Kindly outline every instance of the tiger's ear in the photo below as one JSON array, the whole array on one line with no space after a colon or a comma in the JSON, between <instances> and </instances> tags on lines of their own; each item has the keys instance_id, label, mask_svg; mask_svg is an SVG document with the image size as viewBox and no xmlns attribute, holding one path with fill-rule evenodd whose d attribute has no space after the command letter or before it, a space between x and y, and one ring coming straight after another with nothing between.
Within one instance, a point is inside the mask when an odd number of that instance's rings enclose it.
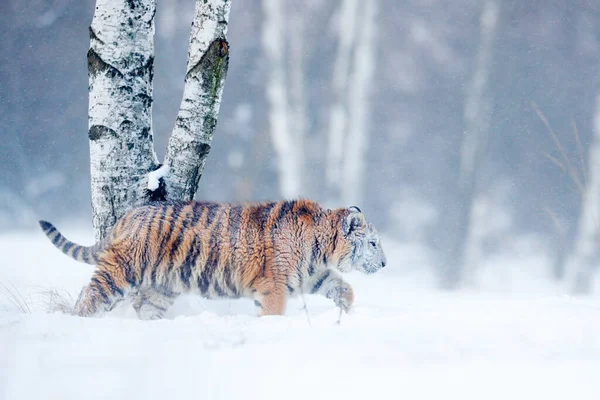
<instances>
[{"instance_id":1,"label":"tiger's ear","mask_svg":"<svg viewBox=\"0 0 600 400\"><path fill-rule=\"evenodd\" d=\"M365 220L364 216L361 211L356 211L357 207L349 207L350 213L346 217L343 223L343 231L345 236L349 235L356 230L365 226Z\"/></svg>"},{"instance_id":2,"label":"tiger's ear","mask_svg":"<svg viewBox=\"0 0 600 400\"><path fill-rule=\"evenodd\" d=\"M351 211L356 211L354 212L362 213L361 209L357 206L350 206L348 209Z\"/></svg>"}]
</instances>

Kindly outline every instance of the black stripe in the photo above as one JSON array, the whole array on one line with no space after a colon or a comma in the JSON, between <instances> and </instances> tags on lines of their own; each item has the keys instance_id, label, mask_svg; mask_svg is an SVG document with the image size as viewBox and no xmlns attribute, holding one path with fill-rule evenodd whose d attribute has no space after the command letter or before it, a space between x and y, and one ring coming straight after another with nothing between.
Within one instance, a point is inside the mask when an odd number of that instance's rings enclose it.
<instances>
[{"instance_id":1,"label":"black stripe","mask_svg":"<svg viewBox=\"0 0 600 400\"><path fill-rule=\"evenodd\" d=\"M287 201L284 201L277 217L276 221L278 225L285 216L286 215L293 210L295 204L295 200L289 201L285 200Z\"/></svg>"},{"instance_id":2,"label":"black stripe","mask_svg":"<svg viewBox=\"0 0 600 400\"><path fill-rule=\"evenodd\" d=\"M222 213L219 213L219 219L211 230L211 234L209 242L209 254L203 269L202 270L197 279L198 287L201 293L207 295L211 280L212 275L217 266L218 258L218 249L217 242L218 232L221 226ZM216 210L216 206L211 208ZM211 211L209 207L209 215ZM214 219L214 214L211 218Z\"/></svg>"},{"instance_id":3,"label":"black stripe","mask_svg":"<svg viewBox=\"0 0 600 400\"><path fill-rule=\"evenodd\" d=\"M241 215L243 207L241 206L235 206L230 209L229 216L229 228L230 249L232 253L235 247L237 240L239 232L239 228L241 223Z\"/></svg>"},{"instance_id":4,"label":"black stripe","mask_svg":"<svg viewBox=\"0 0 600 400\"><path fill-rule=\"evenodd\" d=\"M317 292L321 287L325 280L329 277L330 273L330 271L328 270L318 279L311 290L312 295L313 294Z\"/></svg>"},{"instance_id":5,"label":"black stripe","mask_svg":"<svg viewBox=\"0 0 600 400\"><path fill-rule=\"evenodd\" d=\"M121 267L123 268L125 280L129 285L134 286L136 285L136 281L135 270L130 262L120 255L118 255L116 260Z\"/></svg>"},{"instance_id":6,"label":"black stripe","mask_svg":"<svg viewBox=\"0 0 600 400\"><path fill-rule=\"evenodd\" d=\"M63 252L67 253L74 245L75 244L71 242L67 242L63 247L63 249L62 247Z\"/></svg>"},{"instance_id":7,"label":"black stripe","mask_svg":"<svg viewBox=\"0 0 600 400\"><path fill-rule=\"evenodd\" d=\"M97 277L93 277L91 280L94 285L95 283L96 288L96 292L98 292L102 298L105 303L110 303L110 300L108 296L104 291L100 282Z\"/></svg>"},{"instance_id":8,"label":"black stripe","mask_svg":"<svg viewBox=\"0 0 600 400\"><path fill-rule=\"evenodd\" d=\"M332 253L336 253L335 252L336 243L338 235L338 230L336 227L336 230L335 230L332 242L333 249ZM323 251L323 257L322 261L324 265L327 265L328 261L327 252L325 251Z\"/></svg>"},{"instance_id":9,"label":"black stripe","mask_svg":"<svg viewBox=\"0 0 600 400\"><path fill-rule=\"evenodd\" d=\"M179 266L179 274L181 283L183 284L186 289L190 289L190 283L191 269L190 265L186 262L183 263L183 264Z\"/></svg>"},{"instance_id":10,"label":"black stripe","mask_svg":"<svg viewBox=\"0 0 600 400\"><path fill-rule=\"evenodd\" d=\"M171 253L170 249L164 249L166 245L170 242L173 235L175 231L175 223L179 220L181 211L182 211L181 207L177 204L171 206L173 211L169 220L169 226L167 234L162 237L161 242L159 249L161 250L157 256L157 260L155 260L155 270L160 265L167 253L170 255Z\"/></svg>"},{"instance_id":11,"label":"black stripe","mask_svg":"<svg viewBox=\"0 0 600 400\"><path fill-rule=\"evenodd\" d=\"M142 278L144 274L145 267L149 261L149 254L148 252L150 236L152 231L151 228L151 223L159 209L158 207L151 207L147 212L143 214L140 222L139 229L141 232L143 228L148 228L143 239L144 243L142 250L142 253L140 257L141 266L140 270L141 276Z\"/></svg>"},{"instance_id":12,"label":"black stripe","mask_svg":"<svg viewBox=\"0 0 600 400\"><path fill-rule=\"evenodd\" d=\"M60 234L58 234L52 239L52 243L56 246L60 246L58 244L62 237Z\"/></svg>"},{"instance_id":13,"label":"black stripe","mask_svg":"<svg viewBox=\"0 0 600 400\"><path fill-rule=\"evenodd\" d=\"M50 226L44 229L45 233L48 235L49 235L57 231L55 227L50 225Z\"/></svg>"},{"instance_id":14,"label":"black stripe","mask_svg":"<svg viewBox=\"0 0 600 400\"><path fill-rule=\"evenodd\" d=\"M315 272L316 266L315 264L318 258L320 250L320 244L317 238L315 236L311 250L311 254L309 262L308 271L309 276L312 276Z\"/></svg>"},{"instance_id":15,"label":"black stripe","mask_svg":"<svg viewBox=\"0 0 600 400\"><path fill-rule=\"evenodd\" d=\"M281 207L279 210L278 215L276 219L270 228L270 233L269 231L272 246L275 246L275 242L276 242L275 238L277 233L280 229L280 221L286 213L294 207L290 206L288 201L284 201L281 205ZM272 206L275 207L276 203Z\"/></svg>"},{"instance_id":16,"label":"black stripe","mask_svg":"<svg viewBox=\"0 0 600 400\"><path fill-rule=\"evenodd\" d=\"M258 307L262 308L263 307L261 303L257 300L254 300L254 304Z\"/></svg>"},{"instance_id":17,"label":"black stripe","mask_svg":"<svg viewBox=\"0 0 600 400\"><path fill-rule=\"evenodd\" d=\"M97 309L97 302L95 297L94 296L90 296L89 302L90 304L90 309L92 313L96 311ZM106 302L109 302L107 299Z\"/></svg>"},{"instance_id":18,"label":"black stripe","mask_svg":"<svg viewBox=\"0 0 600 400\"><path fill-rule=\"evenodd\" d=\"M191 277L192 268L196 268L196 263L197 259L201 252L202 245L201 240L198 236L195 236L192 242L191 247L188 253L184 262L180 267L180 275L181 279L185 286L189 289L191 285L190 279Z\"/></svg>"},{"instance_id":19,"label":"black stripe","mask_svg":"<svg viewBox=\"0 0 600 400\"><path fill-rule=\"evenodd\" d=\"M305 204L302 204L297 210L296 214L299 216L304 215L302 214L310 215L311 217L313 216L311 210L308 209Z\"/></svg>"},{"instance_id":20,"label":"black stripe","mask_svg":"<svg viewBox=\"0 0 600 400\"><path fill-rule=\"evenodd\" d=\"M286 286L288 290L288 291L290 294L294 292L294 288L288 283L286 281Z\"/></svg>"},{"instance_id":21,"label":"black stripe","mask_svg":"<svg viewBox=\"0 0 600 400\"><path fill-rule=\"evenodd\" d=\"M52 224L46 221L42 220L38 221L41 227L44 232L48 232L52 229L55 229Z\"/></svg>"},{"instance_id":22,"label":"black stripe","mask_svg":"<svg viewBox=\"0 0 600 400\"><path fill-rule=\"evenodd\" d=\"M222 228L222 221L223 213L219 213L218 219L214 225L211 230L211 234L209 242L209 252L207 261L206 268L216 269L218 264L219 258L219 252L218 239L220 236L220 232Z\"/></svg>"},{"instance_id":23,"label":"black stripe","mask_svg":"<svg viewBox=\"0 0 600 400\"><path fill-rule=\"evenodd\" d=\"M239 297L239 293L236 286L233 282L233 275L232 277L234 267L231 263L226 266L224 271L223 271L225 287L232 293L232 297L237 298Z\"/></svg>"},{"instance_id":24,"label":"black stripe","mask_svg":"<svg viewBox=\"0 0 600 400\"><path fill-rule=\"evenodd\" d=\"M192 217L190 223L190 227L195 227L199 220L202 215L203 211L204 208L202 203L198 202L194 202L193 205L193 211Z\"/></svg>"},{"instance_id":25,"label":"black stripe","mask_svg":"<svg viewBox=\"0 0 600 400\"><path fill-rule=\"evenodd\" d=\"M82 246L76 245L74 250L73 253L72 257L76 259L80 258L79 257L79 253L81 252Z\"/></svg>"},{"instance_id":26,"label":"black stripe","mask_svg":"<svg viewBox=\"0 0 600 400\"><path fill-rule=\"evenodd\" d=\"M208 210L207 215L206 226L209 226L214 218L220 206L218 203L208 203L207 202L206 207Z\"/></svg>"},{"instance_id":27,"label":"black stripe","mask_svg":"<svg viewBox=\"0 0 600 400\"><path fill-rule=\"evenodd\" d=\"M266 252L265 246L260 246L260 244L265 244L265 235L266 225L268 221L271 211L275 207L277 203L272 202L260 207L256 207L253 211L250 217L251 219L255 219L255 223L257 224L257 229L259 244L261 258L261 272L260 276L265 276L266 272Z\"/></svg>"},{"instance_id":28,"label":"black stripe","mask_svg":"<svg viewBox=\"0 0 600 400\"><path fill-rule=\"evenodd\" d=\"M189 210L182 220L181 228L178 232L176 237L171 246L169 254L169 266L168 270L170 271L174 268L175 258L177 251L178 251L185 234L185 232L188 228L190 219L189 216Z\"/></svg>"},{"instance_id":29,"label":"black stripe","mask_svg":"<svg viewBox=\"0 0 600 400\"><path fill-rule=\"evenodd\" d=\"M179 267L180 280L188 290L191 288L191 279L192 269L196 267L196 262L201 250L202 246L200 238L196 235L194 235L184 261ZM204 207L203 203L197 202L193 202L192 216L189 222L189 227L194 230L203 212Z\"/></svg>"},{"instance_id":30,"label":"black stripe","mask_svg":"<svg viewBox=\"0 0 600 400\"><path fill-rule=\"evenodd\" d=\"M213 273L218 267L219 253L218 238L220 235L220 231L222 227L222 220L223 214L222 212L218 214L218 219L212 228L209 243L209 252L207 261L198 279L199 288L202 293L207 292L211 282ZM215 286L215 291L222 291L215 280L214 284Z\"/></svg>"},{"instance_id":31,"label":"black stripe","mask_svg":"<svg viewBox=\"0 0 600 400\"><path fill-rule=\"evenodd\" d=\"M102 277L111 290L111 294L116 295L123 296L124 293L122 289L117 286L113 278L108 272L102 270L98 270L97 274Z\"/></svg>"},{"instance_id":32,"label":"black stripe","mask_svg":"<svg viewBox=\"0 0 600 400\"><path fill-rule=\"evenodd\" d=\"M150 270L151 276L151 281L153 285L155 283L156 275L156 268L158 264L157 261L160 259L161 251L164 240L162 229L164 223L164 219L170 207L165 205L161 207L160 213L157 230L160 241L158 248L157 260L154 260L153 266L151 272ZM141 263L144 272L148 263ZM144 275L142 272L142 277Z\"/></svg>"},{"instance_id":33,"label":"black stripe","mask_svg":"<svg viewBox=\"0 0 600 400\"><path fill-rule=\"evenodd\" d=\"M207 264L204 269L202 271L198 276L197 281L198 288L201 294L206 295L208 295L208 291L210 282L210 278L212 273L212 268L210 268Z\"/></svg>"},{"instance_id":34,"label":"black stripe","mask_svg":"<svg viewBox=\"0 0 600 400\"><path fill-rule=\"evenodd\" d=\"M128 263L123 265L124 270L125 274L125 278L128 284L132 286L136 285L136 280L134 270L135 269L131 266L132 265Z\"/></svg>"}]
</instances>

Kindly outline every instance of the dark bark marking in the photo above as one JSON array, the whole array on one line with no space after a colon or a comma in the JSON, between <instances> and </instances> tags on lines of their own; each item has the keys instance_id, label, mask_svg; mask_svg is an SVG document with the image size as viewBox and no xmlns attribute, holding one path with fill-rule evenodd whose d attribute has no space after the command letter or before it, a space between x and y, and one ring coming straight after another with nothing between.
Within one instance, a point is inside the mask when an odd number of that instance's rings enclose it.
<instances>
[{"instance_id":1,"label":"dark bark marking","mask_svg":"<svg viewBox=\"0 0 600 400\"><path fill-rule=\"evenodd\" d=\"M93 48L90 48L87 53L88 63L88 75L92 76L96 76L100 73L106 73L109 78L113 78L117 77L122 80L123 74L115 67L105 62L96 52Z\"/></svg>"},{"instance_id":2,"label":"dark bark marking","mask_svg":"<svg viewBox=\"0 0 600 400\"><path fill-rule=\"evenodd\" d=\"M116 132L114 130L102 125L92 125L89 130L89 131L88 135L90 140L95 141L107 136L111 136L116 137L118 136Z\"/></svg>"}]
</instances>

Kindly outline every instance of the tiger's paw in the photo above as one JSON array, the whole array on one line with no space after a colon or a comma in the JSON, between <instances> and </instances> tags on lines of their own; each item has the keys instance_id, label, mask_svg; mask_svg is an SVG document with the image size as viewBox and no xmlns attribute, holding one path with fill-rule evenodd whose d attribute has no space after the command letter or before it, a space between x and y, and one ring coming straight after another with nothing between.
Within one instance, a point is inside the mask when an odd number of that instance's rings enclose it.
<instances>
[{"instance_id":1,"label":"tiger's paw","mask_svg":"<svg viewBox=\"0 0 600 400\"><path fill-rule=\"evenodd\" d=\"M336 306L340 308L347 313L353 305L354 299L353 289L348 283L342 282L339 286L332 288L327 295L327 297L332 299Z\"/></svg>"}]
</instances>

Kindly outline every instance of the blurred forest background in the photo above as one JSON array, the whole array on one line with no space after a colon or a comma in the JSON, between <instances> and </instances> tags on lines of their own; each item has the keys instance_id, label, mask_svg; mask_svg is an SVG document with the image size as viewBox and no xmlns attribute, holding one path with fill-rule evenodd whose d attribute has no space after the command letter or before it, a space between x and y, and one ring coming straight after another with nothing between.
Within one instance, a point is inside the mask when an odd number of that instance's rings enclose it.
<instances>
[{"instance_id":1,"label":"blurred forest background","mask_svg":"<svg viewBox=\"0 0 600 400\"><path fill-rule=\"evenodd\" d=\"M600 2L593 0L455 0L372 0L232 1L228 35L232 53L218 125L196 198L223 201L275 199L296 196L311 197L329 206L358 205L392 243L413 243L439 262L432 262L444 287L470 282L481 260L503 255L535 254L543 263L543 276L580 292L592 291L597 259L597 214L600 198L594 160L594 135L600 137ZM55 221L78 221L91 228L87 110L87 71L88 29L94 10L94 0L2 0L0 8L0 232L34 228L39 217ZM194 0L159 0L157 5L153 121L157 154L162 159L181 99Z\"/></svg>"}]
</instances>

